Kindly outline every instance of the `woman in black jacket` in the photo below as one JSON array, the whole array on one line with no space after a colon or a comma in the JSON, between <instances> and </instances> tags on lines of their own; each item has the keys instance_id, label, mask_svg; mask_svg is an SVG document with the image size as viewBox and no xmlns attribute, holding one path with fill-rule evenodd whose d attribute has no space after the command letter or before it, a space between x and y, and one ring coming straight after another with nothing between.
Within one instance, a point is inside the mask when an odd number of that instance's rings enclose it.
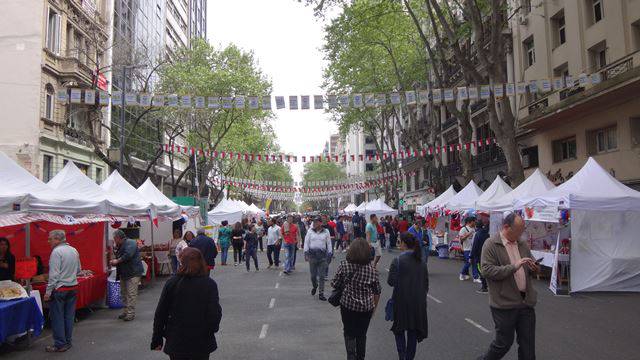
<instances>
[{"instance_id":1,"label":"woman in black jacket","mask_svg":"<svg viewBox=\"0 0 640 360\"><path fill-rule=\"evenodd\" d=\"M0 238L0 280L14 280L15 274L15 256L11 253L9 240L5 238Z\"/></svg>"},{"instance_id":2,"label":"woman in black jacket","mask_svg":"<svg viewBox=\"0 0 640 360\"><path fill-rule=\"evenodd\" d=\"M422 251L414 236L410 233L406 232L400 235L400 248L405 251L393 261L390 267L387 283L394 288L392 297L393 301L393 325L391 329L395 336L397 348L400 360L412 360L415 356L417 343L428 337L428 324L426 303L428 290L428 271L427 264L422 261Z\"/></svg>"},{"instance_id":3,"label":"woman in black jacket","mask_svg":"<svg viewBox=\"0 0 640 360\"><path fill-rule=\"evenodd\" d=\"M201 359L208 359L210 354L217 349L215 334L219 331L219 327L222 315L222 309L219 303L219 296L216 282L208 276L208 268L200 251L193 248L187 248L182 251L180 258L180 266L176 275L167 281L163 289L155 314L151 350L163 350L172 360Z\"/></svg>"}]
</instances>

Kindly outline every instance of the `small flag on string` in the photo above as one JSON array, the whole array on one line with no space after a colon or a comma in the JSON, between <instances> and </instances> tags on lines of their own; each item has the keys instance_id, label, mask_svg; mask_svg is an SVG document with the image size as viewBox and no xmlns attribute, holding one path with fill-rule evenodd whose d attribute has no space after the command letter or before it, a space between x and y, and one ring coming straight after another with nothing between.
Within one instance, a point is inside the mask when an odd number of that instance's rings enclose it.
<instances>
[{"instance_id":1,"label":"small flag on string","mask_svg":"<svg viewBox=\"0 0 640 360\"><path fill-rule=\"evenodd\" d=\"M271 100L271 96L262 96L261 101L261 106L263 110L270 110L272 109Z\"/></svg>"},{"instance_id":2,"label":"small flag on string","mask_svg":"<svg viewBox=\"0 0 640 360\"><path fill-rule=\"evenodd\" d=\"M59 89L56 94L56 100L59 102L63 103L67 103L69 100L67 89ZM121 105L121 100L119 100L115 102L112 102L113 105ZM114 97L117 93L117 95L121 95L120 91L113 91Z\"/></svg>"},{"instance_id":3,"label":"small flag on string","mask_svg":"<svg viewBox=\"0 0 640 360\"><path fill-rule=\"evenodd\" d=\"M163 107L165 104L165 99L164 95L154 95L152 99L152 105L156 107Z\"/></svg>"},{"instance_id":4,"label":"small flag on string","mask_svg":"<svg viewBox=\"0 0 640 360\"><path fill-rule=\"evenodd\" d=\"M457 90L457 98L460 100L466 100L469 98L467 88L467 87L462 86L464 87L458 87Z\"/></svg>"},{"instance_id":5,"label":"small flag on string","mask_svg":"<svg viewBox=\"0 0 640 360\"><path fill-rule=\"evenodd\" d=\"M416 95L415 91L406 91L405 94L405 100L407 105L415 105L416 103Z\"/></svg>"},{"instance_id":6,"label":"small flag on string","mask_svg":"<svg viewBox=\"0 0 640 360\"><path fill-rule=\"evenodd\" d=\"M109 95L107 91L99 91L99 104L102 105L108 105L109 103Z\"/></svg>"},{"instance_id":7,"label":"small flag on string","mask_svg":"<svg viewBox=\"0 0 640 360\"><path fill-rule=\"evenodd\" d=\"M348 108L350 105L350 99L349 95L340 95L339 97L339 101L340 107L344 108Z\"/></svg>"},{"instance_id":8,"label":"small flag on string","mask_svg":"<svg viewBox=\"0 0 640 360\"><path fill-rule=\"evenodd\" d=\"M80 104L82 101L82 94L81 89L72 88L70 91L70 103L75 104ZM134 97L135 95L135 93L129 93L126 95L133 94ZM129 105L128 102L127 105Z\"/></svg>"},{"instance_id":9,"label":"small flag on string","mask_svg":"<svg viewBox=\"0 0 640 360\"><path fill-rule=\"evenodd\" d=\"M95 105L96 99L95 97L96 93L94 90L85 90L85 94L84 101L85 104Z\"/></svg>"},{"instance_id":10,"label":"small flag on string","mask_svg":"<svg viewBox=\"0 0 640 360\"><path fill-rule=\"evenodd\" d=\"M192 107L191 106L191 96L189 95L182 95L180 101L180 106L184 108Z\"/></svg>"},{"instance_id":11,"label":"small flag on string","mask_svg":"<svg viewBox=\"0 0 640 360\"><path fill-rule=\"evenodd\" d=\"M541 80L541 88L543 92L547 92L551 91L551 81L548 79L545 79Z\"/></svg>"},{"instance_id":12,"label":"small flag on string","mask_svg":"<svg viewBox=\"0 0 640 360\"><path fill-rule=\"evenodd\" d=\"M490 86L488 85L482 85L480 89L480 98L483 99L489 99L490 95Z\"/></svg>"},{"instance_id":13,"label":"small flag on string","mask_svg":"<svg viewBox=\"0 0 640 360\"><path fill-rule=\"evenodd\" d=\"M323 99L323 95L314 95L314 109L319 110L319 109L323 109L324 103L323 105L324 100Z\"/></svg>"},{"instance_id":14,"label":"small flag on string","mask_svg":"<svg viewBox=\"0 0 640 360\"><path fill-rule=\"evenodd\" d=\"M259 102L258 97L254 96L250 96L252 97L248 97L249 107L249 109L255 110L259 109Z\"/></svg>"},{"instance_id":15,"label":"small flag on string","mask_svg":"<svg viewBox=\"0 0 640 360\"><path fill-rule=\"evenodd\" d=\"M356 108L362 108L364 105L362 94L353 94L353 106Z\"/></svg>"},{"instance_id":16,"label":"small flag on string","mask_svg":"<svg viewBox=\"0 0 640 360\"><path fill-rule=\"evenodd\" d=\"M505 88L506 96L511 97L515 96L515 85L512 83L507 83L505 86Z\"/></svg>"},{"instance_id":17,"label":"small flag on string","mask_svg":"<svg viewBox=\"0 0 640 360\"><path fill-rule=\"evenodd\" d=\"M371 93L369 93L364 95L365 106L368 107L372 107L376 106L375 97L375 95Z\"/></svg>"},{"instance_id":18,"label":"small flag on string","mask_svg":"<svg viewBox=\"0 0 640 360\"><path fill-rule=\"evenodd\" d=\"M385 106L386 104L386 94L382 93L378 93L380 94L376 94L376 98L375 103L376 101L376 106Z\"/></svg>"},{"instance_id":19,"label":"small flag on string","mask_svg":"<svg viewBox=\"0 0 640 360\"><path fill-rule=\"evenodd\" d=\"M285 100L284 96L277 96L275 97L276 105L276 109L281 109L285 108Z\"/></svg>"},{"instance_id":20,"label":"small flag on string","mask_svg":"<svg viewBox=\"0 0 640 360\"><path fill-rule=\"evenodd\" d=\"M301 98L301 109L305 110L310 109L310 96L306 95L302 95Z\"/></svg>"},{"instance_id":21,"label":"small flag on string","mask_svg":"<svg viewBox=\"0 0 640 360\"><path fill-rule=\"evenodd\" d=\"M529 83L529 92L532 93L537 93L539 89L538 88L538 84L536 80L531 80Z\"/></svg>"},{"instance_id":22,"label":"small flag on string","mask_svg":"<svg viewBox=\"0 0 640 360\"><path fill-rule=\"evenodd\" d=\"M244 109L245 107L245 97L242 95L237 95L234 99L234 107L238 109Z\"/></svg>"},{"instance_id":23,"label":"small flag on string","mask_svg":"<svg viewBox=\"0 0 640 360\"><path fill-rule=\"evenodd\" d=\"M195 99L195 107L200 109L205 108L205 98L202 96L197 96ZM142 103L142 99L141 97L141 101Z\"/></svg>"},{"instance_id":24,"label":"small flag on string","mask_svg":"<svg viewBox=\"0 0 640 360\"><path fill-rule=\"evenodd\" d=\"M522 82L518 82L516 86L516 93L519 95L525 94L527 88L526 83Z\"/></svg>"},{"instance_id":25,"label":"small flag on string","mask_svg":"<svg viewBox=\"0 0 640 360\"><path fill-rule=\"evenodd\" d=\"M601 83L601 74L598 72L591 74L591 83L594 85Z\"/></svg>"},{"instance_id":26,"label":"small flag on string","mask_svg":"<svg viewBox=\"0 0 640 360\"><path fill-rule=\"evenodd\" d=\"M454 101L454 90L451 88L446 88L448 89L444 89L444 100L445 102L449 102Z\"/></svg>"},{"instance_id":27,"label":"small flag on string","mask_svg":"<svg viewBox=\"0 0 640 360\"><path fill-rule=\"evenodd\" d=\"M497 84L499 85L494 85L493 89L494 91L494 96L497 98L502 98L504 94L503 84Z\"/></svg>"},{"instance_id":28,"label":"small flag on string","mask_svg":"<svg viewBox=\"0 0 640 360\"><path fill-rule=\"evenodd\" d=\"M297 95L290 95L289 98L289 109L292 110L297 110L298 108L298 99Z\"/></svg>"},{"instance_id":29,"label":"small flag on string","mask_svg":"<svg viewBox=\"0 0 640 360\"><path fill-rule=\"evenodd\" d=\"M338 107L338 100L336 95L328 95L327 100L329 109L334 109Z\"/></svg>"},{"instance_id":30,"label":"small flag on string","mask_svg":"<svg viewBox=\"0 0 640 360\"><path fill-rule=\"evenodd\" d=\"M429 91L427 90L422 90L418 91L418 102L421 104L427 104L429 101Z\"/></svg>"},{"instance_id":31,"label":"small flag on string","mask_svg":"<svg viewBox=\"0 0 640 360\"><path fill-rule=\"evenodd\" d=\"M478 89L476 86L472 86L468 88L468 96L470 100L477 100L479 96Z\"/></svg>"},{"instance_id":32,"label":"small flag on string","mask_svg":"<svg viewBox=\"0 0 640 360\"><path fill-rule=\"evenodd\" d=\"M557 77L553 79L553 86L554 90L559 90L563 88L564 86L563 78L561 77Z\"/></svg>"},{"instance_id":33,"label":"small flag on string","mask_svg":"<svg viewBox=\"0 0 640 360\"><path fill-rule=\"evenodd\" d=\"M434 89L432 93L433 93L433 99L434 103L441 103L442 99L442 90L438 88L439 89Z\"/></svg>"},{"instance_id":34,"label":"small flag on string","mask_svg":"<svg viewBox=\"0 0 640 360\"><path fill-rule=\"evenodd\" d=\"M401 98L400 93L396 92L392 92L391 94L390 92L390 103L393 105L400 105L401 103Z\"/></svg>"}]
</instances>

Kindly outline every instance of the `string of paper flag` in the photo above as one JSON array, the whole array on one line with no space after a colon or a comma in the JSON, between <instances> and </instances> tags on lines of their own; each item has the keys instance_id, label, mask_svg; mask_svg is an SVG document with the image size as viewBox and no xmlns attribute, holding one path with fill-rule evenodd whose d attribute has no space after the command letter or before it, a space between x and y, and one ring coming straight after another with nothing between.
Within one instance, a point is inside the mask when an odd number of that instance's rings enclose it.
<instances>
[{"instance_id":1,"label":"string of paper flag","mask_svg":"<svg viewBox=\"0 0 640 360\"><path fill-rule=\"evenodd\" d=\"M405 176L413 176L416 172L410 172L406 173L400 169L388 172L367 176L363 179L332 180L305 182L265 181L247 179L243 179L232 177L221 177L213 180L214 185L225 186L231 186L243 189L247 189L278 193L309 193L321 195L327 193L357 191L363 191L390 183L395 183L405 178Z\"/></svg>"},{"instance_id":2,"label":"string of paper flag","mask_svg":"<svg viewBox=\"0 0 640 360\"><path fill-rule=\"evenodd\" d=\"M300 162L304 163L325 162L347 162L347 160L354 161L398 159L406 159L414 157L425 157L428 155L437 155L441 153L475 149L479 150L484 147L497 143L495 138L485 138L462 143L451 143L440 146L431 146L419 149L408 149L397 151L372 152L365 154L354 154L316 155L314 156L282 154L266 154L244 153L229 151L208 150L208 149L167 144L162 145L161 149L168 153L192 155L214 159L224 159L245 161L252 162L256 161L273 162Z\"/></svg>"},{"instance_id":3,"label":"string of paper flag","mask_svg":"<svg viewBox=\"0 0 640 360\"><path fill-rule=\"evenodd\" d=\"M275 109L280 110L287 109L291 110L365 108L400 105L404 102L408 105L426 104L432 99L435 103L450 102L458 100L480 100L489 99L492 93L496 98L511 97L528 93L541 93L591 84L599 84L602 80L602 75L597 72L590 74L570 75L548 79L533 80L525 82L477 85L469 85L451 88L438 88L426 90L395 91L386 93L358 93L346 94L273 96L269 95L257 96L236 95L216 96L165 94L153 94L141 92L127 92L115 91L109 92L101 90L86 90L78 88L64 88L57 91L56 100L63 103L99 105L157 107L209 109L226 109L272 110L275 99Z\"/></svg>"}]
</instances>

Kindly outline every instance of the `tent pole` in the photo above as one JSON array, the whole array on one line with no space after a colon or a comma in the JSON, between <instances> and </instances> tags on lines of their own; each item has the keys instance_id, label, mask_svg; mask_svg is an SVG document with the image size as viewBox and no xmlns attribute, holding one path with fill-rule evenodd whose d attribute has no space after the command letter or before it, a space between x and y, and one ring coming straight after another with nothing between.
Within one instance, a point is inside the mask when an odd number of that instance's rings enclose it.
<instances>
[{"instance_id":1,"label":"tent pole","mask_svg":"<svg viewBox=\"0 0 640 360\"><path fill-rule=\"evenodd\" d=\"M154 242L154 227L153 220L152 218L150 222L151 232L151 278L152 282L155 281L155 275L156 277L155 270L155 263Z\"/></svg>"}]
</instances>

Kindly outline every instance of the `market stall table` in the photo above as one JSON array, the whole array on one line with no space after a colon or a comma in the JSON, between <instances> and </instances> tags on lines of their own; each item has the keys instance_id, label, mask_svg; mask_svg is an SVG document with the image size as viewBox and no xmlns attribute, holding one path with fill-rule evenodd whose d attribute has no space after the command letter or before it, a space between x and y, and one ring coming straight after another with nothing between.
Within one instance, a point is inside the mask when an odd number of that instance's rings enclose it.
<instances>
[{"instance_id":1,"label":"market stall table","mask_svg":"<svg viewBox=\"0 0 640 360\"><path fill-rule=\"evenodd\" d=\"M10 336L24 333L33 329L33 333L36 337L41 334L44 321L43 315L39 308L35 298L29 297L14 300L0 301L0 343L2 343Z\"/></svg>"},{"instance_id":2,"label":"market stall table","mask_svg":"<svg viewBox=\"0 0 640 360\"><path fill-rule=\"evenodd\" d=\"M105 297L107 274L95 274L87 277L78 277L78 289L76 305L76 309L86 308L91 304L97 302ZM47 283L43 283L39 284L35 284L32 286L34 290L38 290L43 297L45 295Z\"/></svg>"}]
</instances>

